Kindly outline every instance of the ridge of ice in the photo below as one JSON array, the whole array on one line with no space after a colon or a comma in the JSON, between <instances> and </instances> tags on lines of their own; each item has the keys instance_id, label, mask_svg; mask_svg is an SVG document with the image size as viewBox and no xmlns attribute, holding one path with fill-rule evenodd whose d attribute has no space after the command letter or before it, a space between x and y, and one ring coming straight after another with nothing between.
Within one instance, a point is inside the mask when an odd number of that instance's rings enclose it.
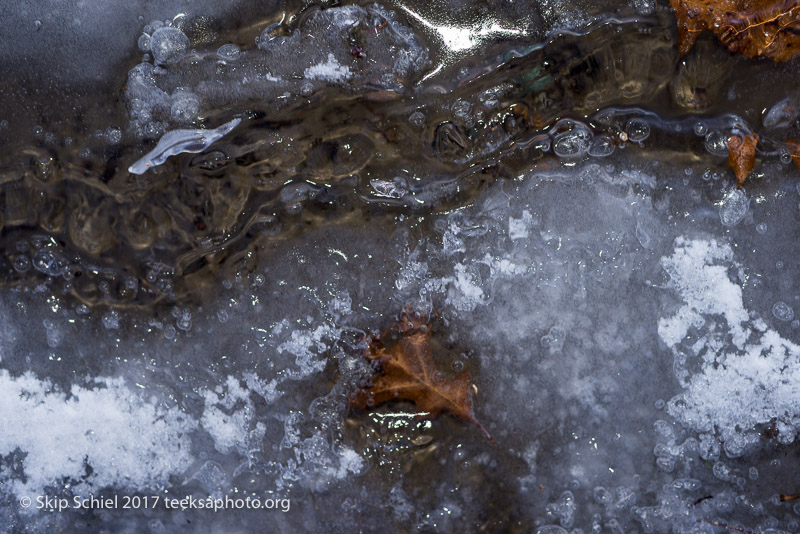
<instances>
[{"instance_id":1,"label":"ridge of ice","mask_svg":"<svg viewBox=\"0 0 800 534\"><path fill-rule=\"evenodd\" d=\"M241 123L241 118L236 118L212 130L202 129L181 129L169 131L162 136L156 147L129 167L128 171L133 174L143 174L149 169L162 164L170 157L182 153L197 153L201 152L230 132Z\"/></svg>"}]
</instances>

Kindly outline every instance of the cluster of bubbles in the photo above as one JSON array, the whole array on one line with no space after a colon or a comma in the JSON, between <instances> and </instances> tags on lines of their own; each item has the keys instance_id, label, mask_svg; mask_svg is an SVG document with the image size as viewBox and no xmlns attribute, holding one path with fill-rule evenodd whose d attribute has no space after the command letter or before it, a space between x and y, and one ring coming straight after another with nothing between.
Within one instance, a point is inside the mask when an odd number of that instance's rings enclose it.
<instances>
[{"instance_id":1,"label":"cluster of bubbles","mask_svg":"<svg viewBox=\"0 0 800 534\"><path fill-rule=\"evenodd\" d=\"M183 87L175 88L171 94L156 87L157 67L144 61L129 72L127 91L130 101L131 124L137 137L144 138L158 138L166 132L169 124L183 125L193 123L200 113L200 100L193 92Z\"/></svg>"},{"instance_id":2,"label":"cluster of bubbles","mask_svg":"<svg viewBox=\"0 0 800 534\"><path fill-rule=\"evenodd\" d=\"M609 156L615 151L617 147L624 148L628 142L643 146L643 142L649 138L651 130L649 120L645 117L634 117L629 119L623 124L609 116L605 116L606 128L602 129L592 128L589 124L573 119L562 119L555 123L548 131L552 144L553 153L563 159L578 159L587 155L591 157L602 158Z\"/></svg>"},{"instance_id":3,"label":"cluster of bubbles","mask_svg":"<svg viewBox=\"0 0 800 534\"><path fill-rule=\"evenodd\" d=\"M137 43L139 50L145 53L151 53L156 64L161 65L166 64L175 60L188 50L189 44L189 39L179 28L174 26L172 21L165 21L156 20L145 26L142 33L139 37Z\"/></svg>"},{"instance_id":4,"label":"cluster of bubbles","mask_svg":"<svg viewBox=\"0 0 800 534\"><path fill-rule=\"evenodd\" d=\"M37 235L27 239L17 239L12 249L7 251L5 258L9 267L6 276L6 282L12 283L33 278L59 282L62 294L70 294L82 301L100 304L105 303L112 305L130 303L136 301L166 298L170 299L174 297L174 287L171 270L158 268L158 263L143 264L143 276L124 268L103 267L86 259L82 254L70 251L61 243L49 236ZM87 306L81 303L81 309Z\"/></svg>"},{"instance_id":5,"label":"cluster of bubbles","mask_svg":"<svg viewBox=\"0 0 800 534\"><path fill-rule=\"evenodd\" d=\"M188 125L197 120L201 110L201 100L191 88L179 84L168 88L159 87L159 82L173 65L180 61L189 51L191 44L189 37L184 32L185 20L181 15L174 19L165 21L155 20L145 26L137 42L139 50L144 53L142 62L128 73L128 82L126 90L132 129L137 138L153 139L162 136L171 125ZM217 53L220 60L233 61L240 55L239 48L231 43L219 47Z\"/></svg>"},{"instance_id":6,"label":"cluster of bubbles","mask_svg":"<svg viewBox=\"0 0 800 534\"><path fill-rule=\"evenodd\" d=\"M66 280L74 280L76 272L75 263L68 258L57 242L53 239L46 236L38 236L28 240L18 240L15 244L15 249L10 255L10 262L15 272L21 275L33 270L51 277L62 277Z\"/></svg>"},{"instance_id":7,"label":"cluster of bubbles","mask_svg":"<svg viewBox=\"0 0 800 534\"><path fill-rule=\"evenodd\" d=\"M548 151L569 164L587 158L604 158L627 146L654 143L651 132L676 126L639 107L607 108L586 120L568 117L565 102L586 102L589 90L601 95L598 106L618 103L620 83L600 75L585 86L564 84L575 78L574 63L610 60L589 50L557 62L550 45L508 62L509 67L467 81L445 95L407 98L402 89L428 66L427 52L409 28L397 21L396 15L380 7L346 6L311 12L296 28L282 24L265 27L254 50L242 50L235 44L216 43L207 50L191 51L201 43L182 18L147 23L136 42L145 59L129 72L126 94L131 121L127 128L114 125L96 131L92 139L105 145L99 150L84 148L80 183L90 183L90 194L75 186L66 205L54 188L30 211L41 184L56 184L64 177L58 160L45 151L35 157L23 180L3 182L5 228L37 227L62 244L36 254L11 251L7 259L18 281L33 272L71 282L66 288L88 302L139 299L145 295L172 298L184 278L201 279L216 268L214 261L237 263L245 271L252 268L258 236L274 236L299 221L308 226L323 220L323 206L343 206L342 197L361 207L364 201L415 209L436 206L443 199L464 205L479 188L471 184L505 174L481 171L510 164L515 157L525 165ZM197 120L209 115L211 71L225 62L236 66L220 86L237 95L252 85L236 78L245 66L267 56L284 57L280 42L297 43L305 33L297 28L331 29L317 34L320 50L298 50L295 78L275 76L278 65L261 74L258 90L276 85L295 94L311 94L334 82L300 79L306 67L327 64L332 51L339 66L355 69L363 55L392 65L373 80L368 69L346 87L353 92L383 88L365 110L355 106L344 121L332 119L341 101L308 99L300 112L272 109L277 99L265 102L266 111L251 110L252 100L234 98L233 109L248 104L235 139L225 138L197 156L177 157L136 181L137 193L131 193L117 160L92 175L91 158L123 151L125 133L141 139L157 139L173 129L210 128L224 120L211 112L210 125ZM721 157L727 156L726 134L734 127L731 119L694 119L686 129L701 137L708 153ZM730 189L719 204L722 224L735 225L748 214L749 200L744 192ZM793 102L782 102L764 123L778 128L791 118ZM85 277L97 276L93 283L72 282L67 264L79 266ZM671 48L649 42L661 29L644 37L643 50ZM434 168L442 183L425 183L424 172ZM549 349L556 351L563 341L554 331ZM319 132L333 130L348 132L319 140ZM652 74L654 91L668 81ZM108 259L113 255L126 265L119 269ZM48 132L40 126L39 137L47 146ZM646 232L637 226L637 238L647 243ZM421 166L406 173L408 162ZM622 51L614 49L611 59L617 60ZM159 250L159 262L148 253ZM48 211L33 219L32 211ZM180 171L180 180L166 174ZM391 53L378 45L390 43ZM383 83L384 74L396 81Z\"/></svg>"},{"instance_id":8,"label":"cluster of bubbles","mask_svg":"<svg viewBox=\"0 0 800 534\"><path fill-rule=\"evenodd\" d=\"M624 534L626 530L623 525L625 518L630 515L639 520L645 527L645 532L653 532L648 523L647 517L649 513L663 514L663 510L649 508L637 507L637 490L624 486L609 489L603 486L598 486L592 489L592 495L594 503L601 508L603 513L594 513L590 516L591 524L591 532L610 532L614 534ZM561 493L557 501L547 504L546 511L548 516L557 520L558 524L551 524L539 527L536 531L537 534L563 534L585 532L579 528L572 529L575 522L577 508L573 491L568 490ZM688 480L677 481L673 484L684 483L690 486L694 484L699 487L699 482ZM680 487L686 491L693 491L697 487L689 487L685 488ZM579 487L578 481L573 481L573 486Z\"/></svg>"},{"instance_id":9,"label":"cluster of bubbles","mask_svg":"<svg viewBox=\"0 0 800 534\"><path fill-rule=\"evenodd\" d=\"M557 517L561 526L565 528L569 528L573 526L575 519L575 511L576 507L575 498L572 492L568 490L563 492L557 501L546 506L546 511L548 515Z\"/></svg>"}]
</instances>

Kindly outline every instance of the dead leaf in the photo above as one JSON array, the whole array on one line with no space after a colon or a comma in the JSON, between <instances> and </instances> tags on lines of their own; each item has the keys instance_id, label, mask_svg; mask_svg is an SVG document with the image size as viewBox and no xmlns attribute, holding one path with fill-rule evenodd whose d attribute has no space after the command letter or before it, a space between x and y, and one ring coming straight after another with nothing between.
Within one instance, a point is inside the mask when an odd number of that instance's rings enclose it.
<instances>
[{"instance_id":1,"label":"dead leaf","mask_svg":"<svg viewBox=\"0 0 800 534\"><path fill-rule=\"evenodd\" d=\"M670 0L678 21L679 40L678 45L681 56L687 54L702 31L710 29L731 52L741 54L748 58L763 57L778 61L786 61L800 53L800 0Z\"/></svg>"},{"instance_id":2,"label":"dead leaf","mask_svg":"<svg viewBox=\"0 0 800 534\"><path fill-rule=\"evenodd\" d=\"M787 139L786 143L791 155L792 160L800 172L800 143L797 141L791 139Z\"/></svg>"},{"instance_id":3,"label":"dead leaf","mask_svg":"<svg viewBox=\"0 0 800 534\"><path fill-rule=\"evenodd\" d=\"M471 378L466 370L454 378L448 378L435 367L430 339L432 335L426 318L407 309L402 315L399 323L391 326L381 337L385 337L394 330L401 336L388 350L379 338L372 341L365 355L369 360L378 360L381 372L369 387L360 390L348 400L350 406L366 409L392 400L405 400L413 402L419 412L425 412L432 418L444 411L455 416L475 423L489 439L493 441L486 429L473 416L470 392Z\"/></svg>"},{"instance_id":4,"label":"dead leaf","mask_svg":"<svg viewBox=\"0 0 800 534\"><path fill-rule=\"evenodd\" d=\"M759 138L758 134L752 133L734 133L727 138L728 156L728 166L734 171L739 187L743 184L747 177L754 167L756 148Z\"/></svg>"}]
</instances>

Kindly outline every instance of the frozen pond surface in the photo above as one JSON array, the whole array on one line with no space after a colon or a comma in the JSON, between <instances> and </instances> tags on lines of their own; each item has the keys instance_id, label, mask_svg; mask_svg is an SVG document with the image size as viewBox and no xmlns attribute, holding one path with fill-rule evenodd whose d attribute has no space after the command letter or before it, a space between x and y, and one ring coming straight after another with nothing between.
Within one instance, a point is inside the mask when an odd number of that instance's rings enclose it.
<instances>
[{"instance_id":1,"label":"frozen pond surface","mask_svg":"<svg viewBox=\"0 0 800 534\"><path fill-rule=\"evenodd\" d=\"M124 29L95 60L111 67L104 75L62 61L52 74L76 100L75 109L47 108L48 88L26 94L0 82L3 241L0 352L0 532L500 532L579 533L798 532L800 508L778 496L798 492L796 438L800 428L800 300L797 228L800 223L800 181L782 142L798 132L796 117L777 119L766 110L796 93L797 67L745 62L701 41L698 54L679 64L667 14L642 3L575 8L572 13L544 2L522 8L443 6L449 26L418 5L365 5L298 12L297 6L209 9L177 2L168 13L115 13ZM405 307L432 317L434 357L445 378L469 371L475 416L493 437L493 443L473 424L446 414L427 420L402 401L364 410L348 408L346 400L373 377L364 341L396 321ZM739 190L726 163L725 135L753 129L763 135L755 175ZM75 87L95 79L113 89L94 113ZM0 57L43 52L22 29ZM723 88L699 79L692 61L729 73ZM55 21L18 7L13 16L36 31ZM74 507L91 496L117 499L115 506ZM621 19L587 26L600 11ZM145 155L155 166L126 171ZM20 79L35 79L38 71L20 67ZM759 93L760 80L780 80Z\"/></svg>"}]
</instances>

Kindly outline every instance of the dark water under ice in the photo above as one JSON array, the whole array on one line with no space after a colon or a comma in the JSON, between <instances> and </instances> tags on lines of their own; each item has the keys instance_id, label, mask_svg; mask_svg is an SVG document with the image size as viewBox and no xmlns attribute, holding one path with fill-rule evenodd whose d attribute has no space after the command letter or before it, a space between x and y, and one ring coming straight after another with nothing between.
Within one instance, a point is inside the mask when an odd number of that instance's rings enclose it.
<instances>
[{"instance_id":1,"label":"dark water under ice","mask_svg":"<svg viewBox=\"0 0 800 534\"><path fill-rule=\"evenodd\" d=\"M800 213L800 181L784 141L797 137L798 66L736 58L707 35L679 59L672 12L645 2L584 5L403 3L330 5L204 5L176 2L75 10L20 2L9 9L0 61L6 75L0 81L0 336L0 532L20 532L571 532L797 532L800 510L777 496L796 492L800 311L796 236ZM472 377L475 416L494 438L493 444L473 424L448 416L418 418L409 402L348 410L346 398L374 376L363 357L364 337L383 331L408 306L434 316L434 357L447 377L466 369ZM727 166L726 137L751 132L760 136L756 169L740 190ZM117 499L114 506L75 509L91 496ZM225 503L226 510L199 509L197 502ZM237 509L236 500L262 503L262 509Z\"/></svg>"}]
</instances>

